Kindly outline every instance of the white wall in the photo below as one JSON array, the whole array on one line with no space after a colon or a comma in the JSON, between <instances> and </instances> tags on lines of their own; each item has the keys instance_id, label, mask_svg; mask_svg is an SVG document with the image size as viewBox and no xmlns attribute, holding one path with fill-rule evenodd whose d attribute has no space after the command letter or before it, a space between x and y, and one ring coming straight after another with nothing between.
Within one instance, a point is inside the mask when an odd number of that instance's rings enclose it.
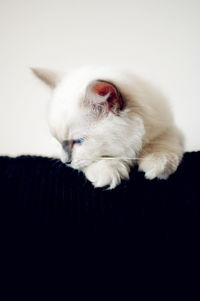
<instances>
[{"instance_id":1,"label":"white wall","mask_svg":"<svg viewBox=\"0 0 200 301\"><path fill-rule=\"evenodd\" d=\"M90 0L0 0L0 147L0 154L16 155L21 154L35 154L52 155L56 150L53 139L50 137L45 119L46 118L45 109L50 93L48 89L35 79L29 70L29 66L40 66L65 70L87 64L115 64L124 66L149 79L166 92L171 100L177 123L184 132L186 137L186 150L200 150L200 29L200 0L105 0L100 1Z\"/></svg>"}]
</instances>

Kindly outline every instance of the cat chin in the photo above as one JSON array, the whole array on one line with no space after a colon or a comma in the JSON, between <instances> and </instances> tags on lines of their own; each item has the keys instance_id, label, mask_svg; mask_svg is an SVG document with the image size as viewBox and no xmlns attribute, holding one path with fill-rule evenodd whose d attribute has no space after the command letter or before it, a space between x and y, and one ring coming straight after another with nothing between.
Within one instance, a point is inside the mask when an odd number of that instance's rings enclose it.
<instances>
[{"instance_id":1,"label":"cat chin","mask_svg":"<svg viewBox=\"0 0 200 301\"><path fill-rule=\"evenodd\" d=\"M92 161L88 162L82 161L78 160L80 161L72 161L70 165L69 166L74 169L79 170L83 170L93 163Z\"/></svg>"}]
</instances>

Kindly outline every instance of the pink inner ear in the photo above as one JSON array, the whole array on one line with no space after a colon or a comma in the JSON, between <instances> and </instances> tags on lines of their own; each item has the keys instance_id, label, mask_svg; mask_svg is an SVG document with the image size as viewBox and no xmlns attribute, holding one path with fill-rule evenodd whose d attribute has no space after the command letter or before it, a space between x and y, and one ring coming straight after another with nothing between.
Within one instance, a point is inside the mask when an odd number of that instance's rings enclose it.
<instances>
[{"instance_id":1,"label":"pink inner ear","mask_svg":"<svg viewBox=\"0 0 200 301\"><path fill-rule=\"evenodd\" d=\"M120 94L115 86L107 82L103 81L96 81L92 87L93 92L101 96L107 96L106 100L108 107L109 111L112 111L113 113L117 113L117 111L122 109L123 107L123 102L122 98Z\"/></svg>"}]
</instances>

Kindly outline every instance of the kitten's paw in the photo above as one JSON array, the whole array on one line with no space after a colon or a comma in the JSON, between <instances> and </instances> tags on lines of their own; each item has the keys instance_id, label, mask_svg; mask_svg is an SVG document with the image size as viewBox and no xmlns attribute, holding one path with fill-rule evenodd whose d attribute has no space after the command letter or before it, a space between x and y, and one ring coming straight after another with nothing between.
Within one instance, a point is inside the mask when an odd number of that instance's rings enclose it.
<instances>
[{"instance_id":1,"label":"kitten's paw","mask_svg":"<svg viewBox=\"0 0 200 301\"><path fill-rule=\"evenodd\" d=\"M92 184L96 187L100 187L109 186L108 190L109 189L112 189L116 187L121 181L121 179L129 179L129 167L127 164L120 161L116 160L113 159L112 161L104 160L103 159L99 161L94 163L87 167L84 171L86 176L88 180L92 182Z\"/></svg>"},{"instance_id":2,"label":"kitten's paw","mask_svg":"<svg viewBox=\"0 0 200 301\"><path fill-rule=\"evenodd\" d=\"M169 175L175 172L178 166L180 160L178 156L178 155L172 153L168 154L157 153L153 154L150 154L145 156L139 163L139 170L145 172L145 177L150 180L156 178L156 177L160 179L166 179L170 176Z\"/></svg>"}]
</instances>

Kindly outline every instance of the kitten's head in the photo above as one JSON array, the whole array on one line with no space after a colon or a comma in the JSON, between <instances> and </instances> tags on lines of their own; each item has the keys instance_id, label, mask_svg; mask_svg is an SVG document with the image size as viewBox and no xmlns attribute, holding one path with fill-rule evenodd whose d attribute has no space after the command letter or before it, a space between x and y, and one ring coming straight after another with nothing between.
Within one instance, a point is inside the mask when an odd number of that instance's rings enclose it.
<instances>
[{"instance_id":1,"label":"kitten's head","mask_svg":"<svg viewBox=\"0 0 200 301\"><path fill-rule=\"evenodd\" d=\"M103 157L122 158L134 158L141 148L144 131L143 123L140 117L134 112L121 92L119 85L114 82L112 78L101 72L96 72L96 70L84 69L77 71L68 76L64 76L52 71L41 69L33 69L33 72L46 83L53 88L53 95L49 107L48 119L51 132L56 139L60 142L61 148L61 158L62 162L69 164L74 168L83 169L87 166Z\"/></svg>"}]
</instances>

